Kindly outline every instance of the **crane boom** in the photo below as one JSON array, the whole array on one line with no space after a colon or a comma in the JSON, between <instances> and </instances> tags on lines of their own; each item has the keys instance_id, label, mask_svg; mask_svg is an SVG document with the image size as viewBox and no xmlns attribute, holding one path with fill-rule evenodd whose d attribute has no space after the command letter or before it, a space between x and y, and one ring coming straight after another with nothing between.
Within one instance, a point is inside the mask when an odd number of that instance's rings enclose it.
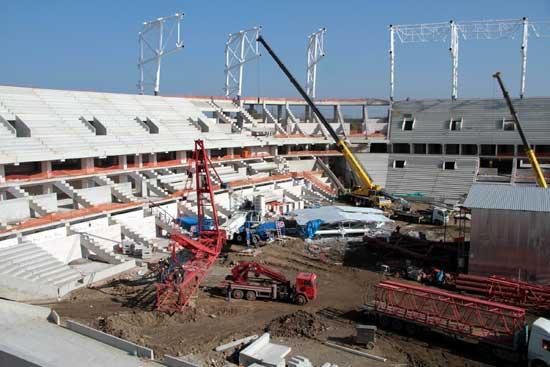
<instances>
[{"instance_id":1,"label":"crane boom","mask_svg":"<svg viewBox=\"0 0 550 367\"><path fill-rule=\"evenodd\" d=\"M497 79L499 85L514 121L522 141L524 150L527 156L535 174L536 179L538 186L543 188L547 188L547 184L545 179L543 173L533 149L531 147L523 131L516 111L512 103L511 99L507 90L506 89L500 76L500 72L497 72L492 76Z\"/></svg>"},{"instance_id":2,"label":"crane boom","mask_svg":"<svg viewBox=\"0 0 550 367\"><path fill-rule=\"evenodd\" d=\"M313 112L321 122L334 140L338 149L342 154L361 183L361 188L355 193L368 196L371 191L380 191L381 189L380 185L375 185L372 179L368 174L365 169L353 153L347 144L344 139L340 138L332 127L302 87L271 48L264 39L260 34L257 39L258 42L262 44L290 81L304 99Z\"/></svg>"}]
</instances>

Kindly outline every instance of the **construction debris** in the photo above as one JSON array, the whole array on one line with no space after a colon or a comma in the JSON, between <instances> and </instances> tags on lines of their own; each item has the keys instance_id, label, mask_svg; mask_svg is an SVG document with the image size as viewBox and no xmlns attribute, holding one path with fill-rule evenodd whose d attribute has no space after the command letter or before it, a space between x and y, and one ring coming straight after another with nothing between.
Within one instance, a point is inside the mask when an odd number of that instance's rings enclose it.
<instances>
[{"instance_id":1,"label":"construction debris","mask_svg":"<svg viewBox=\"0 0 550 367\"><path fill-rule=\"evenodd\" d=\"M316 315L300 310L300 311L279 317L273 320L267 325L266 330L267 331L274 336L279 337L299 337L314 338L316 337L327 329L326 324Z\"/></svg>"}]
</instances>

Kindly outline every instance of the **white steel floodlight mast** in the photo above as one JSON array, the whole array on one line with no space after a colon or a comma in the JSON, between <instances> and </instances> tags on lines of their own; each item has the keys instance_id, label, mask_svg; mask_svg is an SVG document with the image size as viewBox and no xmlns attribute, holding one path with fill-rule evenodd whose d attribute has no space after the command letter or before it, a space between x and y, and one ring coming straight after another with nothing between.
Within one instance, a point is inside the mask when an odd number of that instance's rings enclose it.
<instances>
[{"instance_id":1,"label":"white steel floodlight mast","mask_svg":"<svg viewBox=\"0 0 550 367\"><path fill-rule=\"evenodd\" d=\"M139 50L138 65L140 76L138 87L140 94L144 94L147 86L152 86L154 95L158 95L160 90L160 82L161 60L163 57L176 52L180 50L184 47L181 35L181 23L184 13L177 13L172 16L162 17L152 21L143 23L143 27L138 36L139 44ZM170 45L175 39L175 44Z\"/></svg>"},{"instance_id":2,"label":"white steel floodlight mast","mask_svg":"<svg viewBox=\"0 0 550 367\"><path fill-rule=\"evenodd\" d=\"M316 32L312 34L308 37L307 58L307 71L306 88L306 92L312 99L316 98L316 87L317 65L321 59L325 56L324 37L326 32L326 28L322 27Z\"/></svg>"},{"instance_id":3,"label":"white steel floodlight mast","mask_svg":"<svg viewBox=\"0 0 550 367\"><path fill-rule=\"evenodd\" d=\"M225 95L229 97L234 97L240 101L242 96L242 88L244 72L244 64L260 57L259 46L257 39L262 28L260 25L249 29L240 31L236 33L229 34L225 47Z\"/></svg>"},{"instance_id":4,"label":"white steel floodlight mast","mask_svg":"<svg viewBox=\"0 0 550 367\"><path fill-rule=\"evenodd\" d=\"M522 31L520 97L523 98L525 91L525 81L527 62L527 48L529 35L536 38L550 38L550 21L529 21L526 17L518 20L494 20L462 22L458 23L454 21L437 23L402 25L390 25L389 29L390 37L390 100L394 100L395 68L395 42L397 34L397 40L403 43L440 42L450 42L449 50L451 57L451 99L458 98L458 59L459 40L480 40L513 39Z\"/></svg>"}]
</instances>

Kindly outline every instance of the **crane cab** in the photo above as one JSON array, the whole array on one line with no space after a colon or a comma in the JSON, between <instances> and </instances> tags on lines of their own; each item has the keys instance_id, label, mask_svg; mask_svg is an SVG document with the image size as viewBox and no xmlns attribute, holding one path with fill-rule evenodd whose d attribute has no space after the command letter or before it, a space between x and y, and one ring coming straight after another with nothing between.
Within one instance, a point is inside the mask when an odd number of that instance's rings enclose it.
<instances>
[{"instance_id":1,"label":"crane cab","mask_svg":"<svg viewBox=\"0 0 550 367\"><path fill-rule=\"evenodd\" d=\"M302 305L316 298L318 289L317 288L317 275L314 273L309 273L301 272L297 274L295 282L295 302L300 305Z\"/></svg>"}]
</instances>

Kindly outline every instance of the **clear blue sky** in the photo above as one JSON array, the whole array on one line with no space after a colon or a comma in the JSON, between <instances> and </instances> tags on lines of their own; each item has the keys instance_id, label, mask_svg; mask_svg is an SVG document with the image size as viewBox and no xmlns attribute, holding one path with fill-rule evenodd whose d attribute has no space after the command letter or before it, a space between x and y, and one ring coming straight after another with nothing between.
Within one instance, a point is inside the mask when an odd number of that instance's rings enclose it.
<instances>
[{"instance_id":1,"label":"clear blue sky","mask_svg":"<svg viewBox=\"0 0 550 367\"><path fill-rule=\"evenodd\" d=\"M143 21L181 11L185 12L184 29L185 50L165 60L162 73L161 94L196 95L221 95L223 86L224 43L229 33L257 25L263 25L263 34L301 82L305 80L306 36L324 25L327 29L326 44L327 55L318 68L318 97L388 97L388 25L458 20L508 19L526 16L534 20L550 19L550 0L478 0L444 1L440 0L344 1L325 0L309 1L272 0L238 1L99 0L89 1L61 0L2 0L0 28L0 83L52 88L125 92L135 92L138 73L136 64L138 51L137 34ZM506 83L514 96L518 93L520 63L519 40L463 42L460 47L459 90L461 97L487 97L500 96L490 75L497 70L502 70ZM450 93L450 59L447 45L440 43L397 45L396 58L397 77L396 94L397 98L448 97ZM295 96L295 92L265 52L262 61L249 64L245 84L245 95ZM530 39L527 83L527 96L550 96L550 39Z\"/></svg>"}]
</instances>

